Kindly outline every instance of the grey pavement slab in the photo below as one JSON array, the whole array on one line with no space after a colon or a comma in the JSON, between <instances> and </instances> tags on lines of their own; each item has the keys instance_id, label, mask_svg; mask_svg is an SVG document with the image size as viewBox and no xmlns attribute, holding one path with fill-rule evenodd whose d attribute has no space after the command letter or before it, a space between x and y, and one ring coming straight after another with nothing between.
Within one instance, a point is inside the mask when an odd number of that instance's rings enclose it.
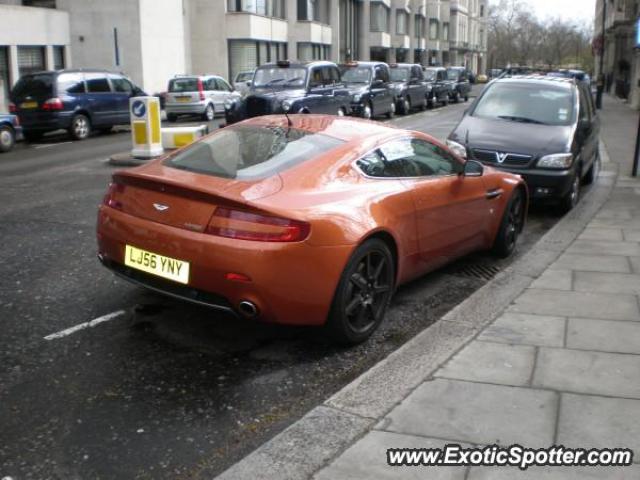
<instances>
[{"instance_id":1,"label":"grey pavement slab","mask_svg":"<svg viewBox=\"0 0 640 480\"><path fill-rule=\"evenodd\" d=\"M583 232L578 238L580 240L596 240L619 241L624 241L622 229L618 228L594 227L587 227Z\"/></svg>"},{"instance_id":2,"label":"grey pavement slab","mask_svg":"<svg viewBox=\"0 0 640 480\"><path fill-rule=\"evenodd\" d=\"M564 343L565 317L535 315L529 314L519 314L507 312L501 316L492 324L479 335L478 339L488 341L504 343L557 347L562 347Z\"/></svg>"},{"instance_id":3,"label":"grey pavement slab","mask_svg":"<svg viewBox=\"0 0 640 480\"><path fill-rule=\"evenodd\" d=\"M640 245L636 242L624 242L588 240L577 240L565 251L568 253L572 253L594 255L611 255L634 256L640 256Z\"/></svg>"},{"instance_id":4,"label":"grey pavement slab","mask_svg":"<svg viewBox=\"0 0 640 480\"><path fill-rule=\"evenodd\" d=\"M640 308L636 296L632 295L620 295L584 292L573 292L536 289L527 289L508 310L518 313L532 313L541 315L568 316L606 319L640 321Z\"/></svg>"},{"instance_id":5,"label":"grey pavement slab","mask_svg":"<svg viewBox=\"0 0 640 480\"><path fill-rule=\"evenodd\" d=\"M567 336L567 347L574 349L591 350L618 353L625 353L640 354L640 322L613 321L589 319L570 318L568 321Z\"/></svg>"},{"instance_id":6,"label":"grey pavement slab","mask_svg":"<svg viewBox=\"0 0 640 480\"><path fill-rule=\"evenodd\" d=\"M607 218L594 219L590 224L590 226L597 227L613 227L622 228L626 227L631 228L640 228L640 218L635 218L629 219ZM636 202L638 197L636 196Z\"/></svg>"},{"instance_id":7,"label":"grey pavement slab","mask_svg":"<svg viewBox=\"0 0 640 480\"><path fill-rule=\"evenodd\" d=\"M419 466L413 467L396 466L392 467L387 464L387 456L386 452L388 448L443 448L449 441L439 440L374 430L358 441L326 468L319 472L313 479L320 480L350 479L348 480L394 479L421 480L426 478L433 480L464 480L466 467L427 467ZM463 445L465 449L471 445Z\"/></svg>"},{"instance_id":8,"label":"grey pavement slab","mask_svg":"<svg viewBox=\"0 0 640 480\"><path fill-rule=\"evenodd\" d=\"M640 477L640 465L634 465L629 467L533 467L525 471L514 468L486 467L475 467L471 469L467 480L638 480Z\"/></svg>"},{"instance_id":9,"label":"grey pavement slab","mask_svg":"<svg viewBox=\"0 0 640 480\"><path fill-rule=\"evenodd\" d=\"M557 443L568 447L599 448L629 448L637 452L634 459L636 463L640 462L640 458L635 457L640 453L640 400L634 400L581 395L562 394L561 399Z\"/></svg>"},{"instance_id":10,"label":"grey pavement slab","mask_svg":"<svg viewBox=\"0 0 640 480\"><path fill-rule=\"evenodd\" d=\"M640 242L640 228L636 228L638 229L624 229L623 232L624 240L630 242Z\"/></svg>"},{"instance_id":11,"label":"grey pavement slab","mask_svg":"<svg viewBox=\"0 0 640 480\"><path fill-rule=\"evenodd\" d=\"M552 268L588 271L610 272L625 273L631 273L630 264L626 257L614 255L609 255L597 256L582 254L572 254L564 253L552 266Z\"/></svg>"},{"instance_id":12,"label":"grey pavement slab","mask_svg":"<svg viewBox=\"0 0 640 480\"><path fill-rule=\"evenodd\" d=\"M572 290L572 271L564 269L549 269L531 284L531 288L549 289L558 290Z\"/></svg>"},{"instance_id":13,"label":"grey pavement slab","mask_svg":"<svg viewBox=\"0 0 640 480\"><path fill-rule=\"evenodd\" d=\"M366 431L371 425L371 420L366 419L320 405L300 420L224 472L217 478L226 480L265 479L271 480L279 478L296 479L307 479L329 460L343 450Z\"/></svg>"},{"instance_id":14,"label":"grey pavement slab","mask_svg":"<svg viewBox=\"0 0 640 480\"><path fill-rule=\"evenodd\" d=\"M539 351L533 381L534 386L570 392L634 398L640 398L640 356L635 355L595 352L541 347Z\"/></svg>"},{"instance_id":15,"label":"grey pavement slab","mask_svg":"<svg viewBox=\"0 0 640 480\"><path fill-rule=\"evenodd\" d=\"M597 272L579 272L575 272L574 287L575 291L591 292L612 293L616 294L623 293L633 294L635 295L640 294L640 274L607 273Z\"/></svg>"},{"instance_id":16,"label":"grey pavement slab","mask_svg":"<svg viewBox=\"0 0 640 480\"><path fill-rule=\"evenodd\" d=\"M474 341L459 352L444 366L434 375L440 377L508 385L522 386L527 385L531 377L535 360L535 347L531 346Z\"/></svg>"},{"instance_id":17,"label":"grey pavement slab","mask_svg":"<svg viewBox=\"0 0 640 480\"><path fill-rule=\"evenodd\" d=\"M637 257L629 257L628 259L630 263L632 271L632 272L636 273L640 273L640 256L635 256Z\"/></svg>"},{"instance_id":18,"label":"grey pavement slab","mask_svg":"<svg viewBox=\"0 0 640 480\"><path fill-rule=\"evenodd\" d=\"M456 440L468 443L510 445L516 443L535 447L550 446L553 441L558 396L554 392L525 388L477 383L443 379L435 379L420 386L397 407L377 426L381 429L402 433Z\"/></svg>"},{"instance_id":19,"label":"grey pavement slab","mask_svg":"<svg viewBox=\"0 0 640 480\"><path fill-rule=\"evenodd\" d=\"M594 217L594 220L608 219L631 220L633 216L629 209L625 207L617 209L613 209L605 205Z\"/></svg>"}]
</instances>

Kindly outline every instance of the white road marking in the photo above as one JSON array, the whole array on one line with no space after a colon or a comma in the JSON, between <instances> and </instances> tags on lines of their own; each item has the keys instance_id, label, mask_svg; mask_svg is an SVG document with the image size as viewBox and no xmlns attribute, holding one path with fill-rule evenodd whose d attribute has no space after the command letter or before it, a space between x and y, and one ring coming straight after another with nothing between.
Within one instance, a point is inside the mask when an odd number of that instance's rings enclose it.
<instances>
[{"instance_id":1,"label":"white road marking","mask_svg":"<svg viewBox=\"0 0 640 480\"><path fill-rule=\"evenodd\" d=\"M73 143L70 141L66 141L68 142L62 142L50 144L43 144L34 146L33 148L38 149L48 148L60 145L63 145Z\"/></svg>"},{"instance_id":2,"label":"white road marking","mask_svg":"<svg viewBox=\"0 0 640 480\"><path fill-rule=\"evenodd\" d=\"M48 335L43 338L46 340L52 340L62 338L72 334L76 332L87 328L91 328L125 314L125 310L121 310L102 316L88 322L82 323L61 331Z\"/></svg>"}]
</instances>

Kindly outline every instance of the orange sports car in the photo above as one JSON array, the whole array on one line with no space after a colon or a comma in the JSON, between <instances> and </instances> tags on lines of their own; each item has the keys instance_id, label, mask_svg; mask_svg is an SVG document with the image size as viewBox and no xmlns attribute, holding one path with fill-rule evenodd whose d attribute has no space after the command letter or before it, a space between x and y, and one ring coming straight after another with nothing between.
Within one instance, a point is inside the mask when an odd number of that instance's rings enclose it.
<instances>
[{"instance_id":1,"label":"orange sports car","mask_svg":"<svg viewBox=\"0 0 640 480\"><path fill-rule=\"evenodd\" d=\"M525 222L529 194L521 177L498 171L471 160L466 162L428 135L358 119L319 115L261 116L221 129L189 146L140 167L115 173L98 213L97 232L99 258L105 266L131 282L174 297L230 312L238 316L285 324L324 325L337 341L355 344L368 338L381 322L396 287L474 250L491 249L501 257L511 254Z\"/></svg>"}]
</instances>

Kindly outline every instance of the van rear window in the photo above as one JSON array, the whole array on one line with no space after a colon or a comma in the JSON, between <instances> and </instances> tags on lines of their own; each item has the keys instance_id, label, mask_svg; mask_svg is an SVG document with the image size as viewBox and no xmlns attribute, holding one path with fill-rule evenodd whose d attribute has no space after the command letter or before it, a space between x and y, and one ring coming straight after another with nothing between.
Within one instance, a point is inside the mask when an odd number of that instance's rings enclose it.
<instances>
[{"instance_id":1,"label":"van rear window","mask_svg":"<svg viewBox=\"0 0 640 480\"><path fill-rule=\"evenodd\" d=\"M29 96L36 98L47 98L53 96L53 74L49 73L42 74L36 74L23 76L14 87L12 91L12 96L19 98L23 98Z\"/></svg>"},{"instance_id":2,"label":"van rear window","mask_svg":"<svg viewBox=\"0 0 640 480\"><path fill-rule=\"evenodd\" d=\"M166 165L175 168L225 178L243 180L255 180L270 177L323 154L343 144L344 142L329 136L297 129L271 126L245 126L239 125L227 127L201 141L194 144L166 161Z\"/></svg>"},{"instance_id":3,"label":"van rear window","mask_svg":"<svg viewBox=\"0 0 640 480\"><path fill-rule=\"evenodd\" d=\"M198 92L198 83L196 78L181 78L179 79L172 79L169 83L169 92Z\"/></svg>"}]
</instances>

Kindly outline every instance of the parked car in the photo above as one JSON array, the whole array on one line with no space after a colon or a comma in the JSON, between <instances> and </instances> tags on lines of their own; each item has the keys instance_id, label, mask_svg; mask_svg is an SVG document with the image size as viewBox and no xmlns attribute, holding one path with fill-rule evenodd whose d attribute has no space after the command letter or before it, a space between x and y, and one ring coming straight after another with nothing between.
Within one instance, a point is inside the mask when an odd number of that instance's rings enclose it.
<instances>
[{"instance_id":1,"label":"parked car","mask_svg":"<svg viewBox=\"0 0 640 480\"><path fill-rule=\"evenodd\" d=\"M99 209L97 223L98 256L104 266L137 285L246 318L292 325L322 325L340 342L353 344L366 340L380 324L396 287L474 250L492 249L499 257L512 253L526 217L527 191L520 177L484 167L477 161L464 161L430 136L364 120L327 115L261 116L223 128L183 149L134 169L116 172ZM291 79L307 72L301 69Z\"/></svg>"},{"instance_id":2,"label":"parked car","mask_svg":"<svg viewBox=\"0 0 640 480\"><path fill-rule=\"evenodd\" d=\"M25 138L30 141L39 139L44 133L61 129L66 129L74 140L82 140L87 138L92 130L109 131L115 125L130 123L129 98L146 94L124 75L100 70L82 70L69 70L47 71L22 76L13 88L10 95L12 112L17 114L23 127Z\"/></svg>"},{"instance_id":3,"label":"parked car","mask_svg":"<svg viewBox=\"0 0 640 480\"><path fill-rule=\"evenodd\" d=\"M488 76L484 74L480 74L477 76L476 83L480 84L484 84L488 82Z\"/></svg>"},{"instance_id":4,"label":"parked car","mask_svg":"<svg viewBox=\"0 0 640 480\"><path fill-rule=\"evenodd\" d=\"M243 95L249 91L255 70L239 72L234 79L233 86L236 91Z\"/></svg>"},{"instance_id":5,"label":"parked car","mask_svg":"<svg viewBox=\"0 0 640 480\"><path fill-rule=\"evenodd\" d=\"M240 94L234 90L222 77L214 75L200 75L196 76L188 75L180 75L170 80L168 86L168 92L166 96L165 109L168 121L175 122L180 115L200 115L204 121L212 121L216 114L224 115L224 105L229 100L240 98Z\"/></svg>"},{"instance_id":6,"label":"parked car","mask_svg":"<svg viewBox=\"0 0 640 480\"><path fill-rule=\"evenodd\" d=\"M571 79L548 77L519 76L495 80L490 83L449 136L447 143L458 154L522 176L528 184L532 200L557 202L565 212L571 209L579 202L581 182L592 183L597 176L600 166L598 143L600 123L592 98L586 86Z\"/></svg>"},{"instance_id":7,"label":"parked car","mask_svg":"<svg viewBox=\"0 0 640 480\"><path fill-rule=\"evenodd\" d=\"M489 79L493 79L496 78L502 74L503 70L501 69L491 69L488 71L488 75Z\"/></svg>"},{"instance_id":8,"label":"parked car","mask_svg":"<svg viewBox=\"0 0 640 480\"><path fill-rule=\"evenodd\" d=\"M471 88L471 84L468 75L468 71L463 67L449 67L447 70L448 80L452 83L451 94L451 100L457 103L463 98L465 102L468 101Z\"/></svg>"},{"instance_id":9,"label":"parked car","mask_svg":"<svg viewBox=\"0 0 640 480\"><path fill-rule=\"evenodd\" d=\"M0 153L8 152L13 149L16 142L22 140L23 136L23 131L18 116L11 114L4 114L0 113Z\"/></svg>"},{"instance_id":10,"label":"parked car","mask_svg":"<svg viewBox=\"0 0 640 480\"><path fill-rule=\"evenodd\" d=\"M335 63L324 61L301 62L280 61L261 66L256 70L249 93L241 99L230 100L225 105L226 123L231 124L251 117L285 112L296 113L317 113L343 115L350 113L351 95L341 79L339 68Z\"/></svg>"},{"instance_id":11,"label":"parked car","mask_svg":"<svg viewBox=\"0 0 640 480\"><path fill-rule=\"evenodd\" d=\"M447 75L447 69L440 67L427 67L423 72L425 81L427 85L427 91L426 93L429 107L434 107L439 103L445 106L447 106L449 102L452 85L448 80Z\"/></svg>"},{"instance_id":12,"label":"parked car","mask_svg":"<svg viewBox=\"0 0 640 480\"><path fill-rule=\"evenodd\" d=\"M552 71L547 73L547 75L552 77L571 78L575 79L576 81L584 83L588 88L591 88L591 79L589 75L585 72L581 70L571 70L573 69L565 70L560 70Z\"/></svg>"},{"instance_id":13,"label":"parked car","mask_svg":"<svg viewBox=\"0 0 640 480\"><path fill-rule=\"evenodd\" d=\"M389 68L387 64L382 62L352 62L340 66L341 77L351 95L351 114L369 119L382 114L392 118L396 110L394 94L390 82Z\"/></svg>"},{"instance_id":14,"label":"parked car","mask_svg":"<svg viewBox=\"0 0 640 480\"><path fill-rule=\"evenodd\" d=\"M399 64L390 64L390 76L395 95L397 112L406 115L414 108L426 109L427 105L427 85L424 79L421 66L417 64L410 64L403 63Z\"/></svg>"}]
</instances>

